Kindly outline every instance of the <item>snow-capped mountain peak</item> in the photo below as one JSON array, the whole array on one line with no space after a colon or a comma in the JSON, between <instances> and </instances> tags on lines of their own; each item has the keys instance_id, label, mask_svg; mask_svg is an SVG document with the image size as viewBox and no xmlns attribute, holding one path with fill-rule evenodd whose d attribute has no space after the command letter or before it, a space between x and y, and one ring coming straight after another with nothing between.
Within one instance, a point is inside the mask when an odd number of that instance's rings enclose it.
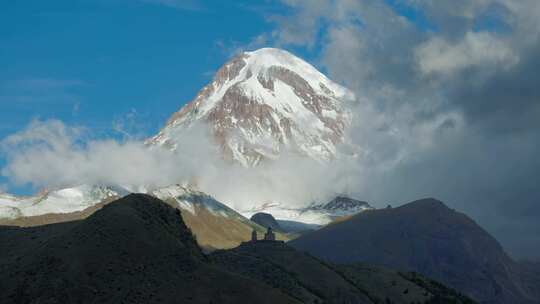
<instances>
[{"instance_id":1,"label":"snow-capped mountain peak","mask_svg":"<svg viewBox=\"0 0 540 304\"><path fill-rule=\"evenodd\" d=\"M246 166L257 165L262 159L274 159L284 150L302 154L321 161L329 160L335 156L335 145L343 140L344 131L351 118L345 107L346 101L353 98L353 93L330 80L311 65L286 51L272 48L265 48L256 51L243 53L233 58L218 70L212 82L203 88L192 101L175 113L158 135L149 140L149 144L164 146L173 149L177 149L178 139L175 135L181 130L185 130L200 122L209 125L215 140L222 149L225 158L237 161Z\"/></svg>"},{"instance_id":2,"label":"snow-capped mountain peak","mask_svg":"<svg viewBox=\"0 0 540 304\"><path fill-rule=\"evenodd\" d=\"M307 208L307 210L318 210L323 211L334 216L345 216L354 214L363 211L373 209L373 208L369 203L350 198L346 196L338 196L329 202L322 204L314 204Z\"/></svg>"},{"instance_id":3,"label":"snow-capped mountain peak","mask_svg":"<svg viewBox=\"0 0 540 304\"><path fill-rule=\"evenodd\" d=\"M330 201L325 203L314 203L306 207L296 208L288 207L278 203L266 203L251 209L243 210L242 214L247 217L250 217L255 214L263 212L268 213L278 220L283 220L318 225L325 225L337 219L342 217L354 215L361 212L374 209L369 203L350 198L342 195L337 197Z\"/></svg>"}]
</instances>

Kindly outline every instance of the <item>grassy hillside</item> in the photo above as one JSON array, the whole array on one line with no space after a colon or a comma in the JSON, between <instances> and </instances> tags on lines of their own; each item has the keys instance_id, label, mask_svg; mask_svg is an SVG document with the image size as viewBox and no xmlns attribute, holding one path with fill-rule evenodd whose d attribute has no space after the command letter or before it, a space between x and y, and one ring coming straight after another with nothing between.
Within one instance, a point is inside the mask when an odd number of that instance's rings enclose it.
<instances>
[{"instance_id":1,"label":"grassy hillside","mask_svg":"<svg viewBox=\"0 0 540 304\"><path fill-rule=\"evenodd\" d=\"M448 208L441 202L434 199L423 199L395 208L365 211L341 222L337 222L302 236L290 242L291 246L310 253L322 259L337 263L354 263L361 262L376 265L380 265L403 271L414 271L430 277L485 303L539 303L540 299L536 298L525 286L521 278L522 272L504 251L498 242L466 215Z\"/></svg>"},{"instance_id":2,"label":"grassy hillside","mask_svg":"<svg viewBox=\"0 0 540 304\"><path fill-rule=\"evenodd\" d=\"M365 264L343 265L337 265L326 263L308 254L298 251L283 243L277 243L258 242L245 244L231 250L222 250L214 252L209 258L222 267L265 283L305 303L442 303L467 304L476 302L442 285L417 274L405 274L397 271Z\"/></svg>"}]
</instances>

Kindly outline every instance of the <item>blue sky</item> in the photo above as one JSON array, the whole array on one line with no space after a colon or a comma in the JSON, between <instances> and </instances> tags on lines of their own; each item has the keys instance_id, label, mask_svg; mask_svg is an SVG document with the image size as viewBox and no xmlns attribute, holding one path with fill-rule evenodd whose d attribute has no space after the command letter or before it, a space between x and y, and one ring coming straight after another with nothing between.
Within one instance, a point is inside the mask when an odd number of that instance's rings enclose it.
<instances>
[{"instance_id":1,"label":"blue sky","mask_svg":"<svg viewBox=\"0 0 540 304\"><path fill-rule=\"evenodd\" d=\"M264 13L282 8L262 1L258 4L238 1L209 1L201 2L156 0L85 0L31 1L2 1L0 12L0 117L0 139L23 128L33 119L58 119L70 125L85 126L95 137L118 137L122 135L113 130L113 122L124 121L137 125L133 130L140 136L149 136L158 130L170 115L193 97L199 89L208 82L217 68L226 61L236 47L247 44L254 37L270 28ZM0 159L0 166L6 160ZM7 182L0 178L0 184Z\"/></svg>"},{"instance_id":2,"label":"blue sky","mask_svg":"<svg viewBox=\"0 0 540 304\"><path fill-rule=\"evenodd\" d=\"M144 137L154 134L171 114L191 99L211 78L214 72L240 47L247 46L258 34L271 32L275 25L268 19L272 14L288 15L290 9L274 1L117 0L58 0L54 1L25 0L4 2L0 6L0 122L0 140L20 130L34 120L58 119L71 126L83 126L96 138L124 136L112 127L119 121L133 135ZM319 45L311 48L297 47L289 50L314 63ZM409 19L424 22L417 11L387 1ZM0 153L0 167L6 162ZM0 186L8 181L0 177Z\"/></svg>"},{"instance_id":3,"label":"blue sky","mask_svg":"<svg viewBox=\"0 0 540 304\"><path fill-rule=\"evenodd\" d=\"M270 19L270 15L291 15L290 9L273 1L102 0L59 0L53 1L25 0L4 2L0 6L0 116L0 140L20 130L34 120L58 119L71 126L83 126L91 136L98 138L119 138L125 135L113 127L120 124L131 134L143 138L155 134L171 114L191 99L211 78L214 72L239 48L247 45L262 33L270 33L275 25ZM289 50L314 63L320 45L306 48L298 47ZM417 12L389 1L395 8L410 19L424 22ZM10 191L25 193L33 191L27 186L20 187L10 184ZM0 185L9 183L7 179L0 175ZM0 168L7 162L0 153Z\"/></svg>"},{"instance_id":4,"label":"blue sky","mask_svg":"<svg viewBox=\"0 0 540 304\"><path fill-rule=\"evenodd\" d=\"M245 43L268 26L262 14L246 5L219 1L199 7L194 5L186 8L161 5L152 0L140 1L100 1L71 0L67 1L21 1L3 2L0 12L0 128L0 137L20 129L34 118L57 118L69 123L81 124L98 132L109 132L113 121L135 109L148 125L148 131L153 131L174 111L191 98L209 79L213 71L219 67L230 54L230 48L236 44Z\"/></svg>"},{"instance_id":5,"label":"blue sky","mask_svg":"<svg viewBox=\"0 0 540 304\"><path fill-rule=\"evenodd\" d=\"M0 140L24 128L34 119L58 119L71 126L81 126L87 129L87 134L97 138L120 138L124 135L113 127L121 124L131 134L143 138L155 134L171 114L193 98L197 92L210 80L214 72L239 48L247 45L262 33L271 33L276 27L270 16L274 15L294 17L295 11L275 1L159 0L59 0L53 1L23 0L19 1L4 1L0 7ZM419 28L433 30L437 27L429 23L422 11L405 5L402 1L386 0L388 4L398 13L414 23ZM312 47L298 46L290 50L316 65L325 39L318 38ZM10 185L10 191L29 192L29 188ZM326 30L326 24L321 20L320 34ZM0 175L0 186L9 182ZM0 153L0 167L4 166L5 160Z\"/></svg>"}]
</instances>

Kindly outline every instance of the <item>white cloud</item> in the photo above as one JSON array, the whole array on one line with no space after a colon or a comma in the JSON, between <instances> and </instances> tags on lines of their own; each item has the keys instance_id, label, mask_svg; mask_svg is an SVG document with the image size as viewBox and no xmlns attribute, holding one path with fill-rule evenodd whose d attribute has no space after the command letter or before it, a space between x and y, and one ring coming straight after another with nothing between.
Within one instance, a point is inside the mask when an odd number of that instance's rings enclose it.
<instances>
[{"instance_id":1,"label":"white cloud","mask_svg":"<svg viewBox=\"0 0 540 304\"><path fill-rule=\"evenodd\" d=\"M283 2L294 10L296 15L291 20L290 16L278 16L274 15L269 18L279 25L278 29L271 34L275 37L280 44L288 44L305 45L312 47L316 37L318 29L324 16L329 16L333 14L333 7L330 0L313 0L309 1L295 0L283 0Z\"/></svg>"},{"instance_id":2,"label":"white cloud","mask_svg":"<svg viewBox=\"0 0 540 304\"><path fill-rule=\"evenodd\" d=\"M440 37L435 37L420 45L416 48L415 53L416 59L421 72L425 75L439 74L444 75L452 75L472 67L476 68L499 69L507 69L516 65L519 61L519 57L509 45L503 40L488 32L467 32L463 38L459 42L452 43Z\"/></svg>"},{"instance_id":3,"label":"white cloud","mask_svg":"<svg viewBox=\"0 0 540 304\"><path fill-rule=\"evenodd\" d=\"M103 184L118 185L132 189L149 188L188 182L195 180L199 188L237 209L246 209L268 201L279 202L293 206L305 205L315 200L326 200L346 187L343 172L344 168L353 168L345 160L326 165L292 154L285 154L271 164L266 164L256 168L245 168L238 165L224 162L206 128L202 126L193 127L174 135L182 144L175 153L158 147L147 147L143 141L128 139L121 141L87 139L84 128L70 127L57 120L34 121L25 129L6 138L1 144L2 150L7 157L7 164L1 172L13 184L32 184L36 189L45 188L61 188L84 184Z\"/></svg>"},{"instance_id":4,"label":"white cloud","mask_svg":"<svg viewBox=\"0 0 540 304\"><path fill-rule=\"evenodd\" d=\"M539 165L535 154L538 150L539 110L538 72L533 68L540 62L540 0L415 0L393 1L399 8L387 1L351 0L319 1L313 4L308 0L282 0L292 10L293 14L274 17L276 27L268 35L277 46L320 47L318 62L331 77L353 90L358 99L354 112L356 116L350 136L351 144L360 151L358 161L349 173L357 196L378 205L402 203L425 196L439 197L453 207L466 212L491 231L507 231L505 235L496 234L507 245L516 231L511 224L517 219L527 221L527 231L537 231L539 227L537 217L524 218L523 214L539 213L538 200L540 193L533 184L538 179Z\"/></svg>"},{"instance_id":5,"label":"white cloud","mask_svg":"<svg viewBox=\"0 0 540 304\"><path fill-rule=\"evenodd\" d=\"M187 180L199 168L201 159L212 159L212 151L204 150L202 143L207 137L203 135L203 131L194 129L189 133L183 134L184 144L180 153L175 154L159 149L148 149L143 142L136 141L88 140L85 136L84 129L65 126L62 122L54 120L48 121L34 121L26 129L8 137L2 141L2 149L8 160L2 174L9 178L12 182L23 184L30 183L37 188L44 187L61 187L77 185L81 183L96 184L111 184L131 186L139 185L162 186L181 180Z\"/></svg>"}]
</instances>

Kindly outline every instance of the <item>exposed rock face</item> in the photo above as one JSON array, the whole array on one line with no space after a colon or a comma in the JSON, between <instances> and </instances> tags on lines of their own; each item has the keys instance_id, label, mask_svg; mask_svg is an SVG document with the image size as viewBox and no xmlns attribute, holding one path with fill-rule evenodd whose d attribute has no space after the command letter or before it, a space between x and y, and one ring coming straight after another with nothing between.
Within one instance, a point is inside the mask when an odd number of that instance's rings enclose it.
<instances>
[{"instance_id":1,"label":"exposed rock face","mask_svg":"<svg viewBox=\"0 0 540 304\"><path fill-rule=\"evenodd\" d=\"M164 128L147 143L176 149L178 143L175 135L180 130L188 129L197 123L203 123L209 126L226 159L234 160L246 166L257 165L261 160L277 158L284 150L305 155L320 161L332 159L335 155L337 144L343 141L345 129L350 122L351 114L344 108L344 103L353 97L351 92L331 81L309 64L283 50L267 48L244 53L234 58L218 70L212 82L202 89L193 100L172 116Z\"/></svg>"},{"instance_id":2,"label":"exposed rock face","mask_svg":"<svg viewBox=\"0 0 540 304\"><path fill-rule=\"evenodd\" d=\"M432 199L424 199L395 208L365 211L347 220L327 226L294 240L289 243L298 249L306 251L320 258L340 263L361 262L377 264L408 271L416 271L433 278L470 296L483 303L540 303L539 299L523 284L520 272L515 263L506 254L498 242L467 216L446 207L442 202Z\"/></svg>"}]
</instances>

